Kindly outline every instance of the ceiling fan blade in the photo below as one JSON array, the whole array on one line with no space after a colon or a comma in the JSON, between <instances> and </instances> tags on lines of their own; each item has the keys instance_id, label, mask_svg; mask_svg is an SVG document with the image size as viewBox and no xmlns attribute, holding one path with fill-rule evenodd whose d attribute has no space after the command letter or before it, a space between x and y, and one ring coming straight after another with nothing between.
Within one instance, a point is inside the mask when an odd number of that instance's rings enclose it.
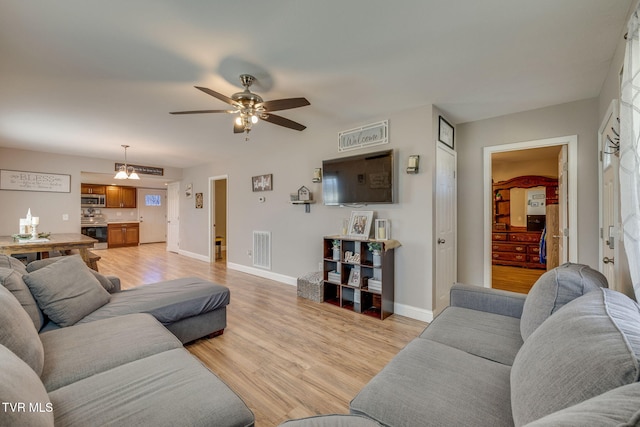
<instances>
[{"instance_id":1,"label":"ceiling fan blade","mask_svg":"<svg viewBox=\"0 0 640 427\"><path fill-rule=\"evenodd\" d=\"M191 111L186 111L170 112L170 114L191 114L210 113L230 113L232 114L238 112L235 110L195 110Z\"/></svg>"},{"instance_id":2,"label":"ceiling fan blade","mask_svg":"<svg viewBox=\"0 0 640 427\"><path fill-rule=\"evenodd\" d=\"M285 127L296 130L301 131L307 128L306 126L280 116L272 114L266 114L262 116L261 115L261 119L268 122Z\"/></svg>"},{"instance_id":3,"label":"ceiling fan blade","mask_svg":"<svg viewBox=\"0 0 640 427\"><path fill-rule=\"evenodd\" d=\"M267 111L276 111L289 109L301 107L306 106L311 104L307 99L303 97L298 98L292 98L266 101L258 105L258 107L262 106Z\"/></svg>"},{"instance_id":4,"label":"ceiling fan blade","mask_svg":"<svg viewBox=\"0 0 640 427\"><path fill-rule=\"evenodd\" d=\"M233 129L234 133L242 133L244 132L244 128L243 125L238 125L234 120L234 127Z\"/></svg>"},{"instance_id":5,"label":"ceiling fan blade","mask_svg":"<svg viewBox=\"0 0 640 427\"><path fill-rule=\"evenodd\" d=\"M222 101L235 106L239 106L239 103L228 97L227 96L204 87L194 86L198 89Z\"/></svg>"}]
</instances>

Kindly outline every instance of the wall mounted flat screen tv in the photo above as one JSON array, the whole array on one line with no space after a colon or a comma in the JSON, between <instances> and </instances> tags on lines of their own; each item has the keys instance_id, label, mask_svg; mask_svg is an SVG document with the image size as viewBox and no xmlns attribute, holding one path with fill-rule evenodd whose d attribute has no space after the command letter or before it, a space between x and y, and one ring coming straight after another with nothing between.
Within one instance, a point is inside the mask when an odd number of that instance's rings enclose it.
<instances>
[{"instance_id":1,"label":"wall mounted flat screen tv","mask_svg":"<svg viewBox=\"0 0 640 427\"><path fill-rule=\"evenodd\" d=\"M389 204L394 202L394 158L393 149L377 152L333 159L323 161L323 204L328 205Z\"/></svg>"}]
</instances>

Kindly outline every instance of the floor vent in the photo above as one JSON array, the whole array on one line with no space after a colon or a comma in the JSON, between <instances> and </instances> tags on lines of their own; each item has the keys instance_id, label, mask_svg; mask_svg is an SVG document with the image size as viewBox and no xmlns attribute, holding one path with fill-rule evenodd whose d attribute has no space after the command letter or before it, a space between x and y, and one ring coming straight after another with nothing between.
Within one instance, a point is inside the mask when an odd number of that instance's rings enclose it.
<instances>
[{"instance_id":1,"label":"floor vent","mask_svg":"<svg viewBox=\"0 0 640 427\"><path fill-rule=\"evenodd\" d=\"M271 233L264 231L253 231L253 266L269 270L271 269Z\"/></svg>"}]
</instances>

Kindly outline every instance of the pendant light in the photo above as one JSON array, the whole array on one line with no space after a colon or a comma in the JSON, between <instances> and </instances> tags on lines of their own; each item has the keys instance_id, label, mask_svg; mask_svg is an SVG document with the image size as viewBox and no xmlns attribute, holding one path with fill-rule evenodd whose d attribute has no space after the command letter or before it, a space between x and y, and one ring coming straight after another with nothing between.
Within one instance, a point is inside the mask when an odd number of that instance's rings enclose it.
<instances>
[{"instance_id":1,"label":"pendant light","mask_svg":"<svg viewBox=\"0 0 640 427\"><path fill-rule=\"evenodd\" d=\"M138 180L140 179L133 166L128 166L127 161L127 148L129 148L129 145L121 145L125 151L125 160L124 165L121 165L117 173L114 177L114 179L129 179Z\"/></svg>"}]
</instances>

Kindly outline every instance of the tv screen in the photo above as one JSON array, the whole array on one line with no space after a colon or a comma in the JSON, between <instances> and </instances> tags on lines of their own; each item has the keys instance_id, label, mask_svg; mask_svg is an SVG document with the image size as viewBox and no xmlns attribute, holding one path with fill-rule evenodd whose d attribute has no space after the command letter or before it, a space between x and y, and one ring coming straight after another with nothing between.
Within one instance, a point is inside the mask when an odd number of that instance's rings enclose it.
<instances>
[{"instance_id":1,"label":"tv screen","mask_svg":"<svg viewBox=\"0 0 640 427\"><path fill-rule=\"evenodd\" d=\"M328 205L359 204L385 204L394 203L393 191L394 171L393 150L376 152L328 160L323 160L323 204Z\"/></svg>"}]
</instances>

